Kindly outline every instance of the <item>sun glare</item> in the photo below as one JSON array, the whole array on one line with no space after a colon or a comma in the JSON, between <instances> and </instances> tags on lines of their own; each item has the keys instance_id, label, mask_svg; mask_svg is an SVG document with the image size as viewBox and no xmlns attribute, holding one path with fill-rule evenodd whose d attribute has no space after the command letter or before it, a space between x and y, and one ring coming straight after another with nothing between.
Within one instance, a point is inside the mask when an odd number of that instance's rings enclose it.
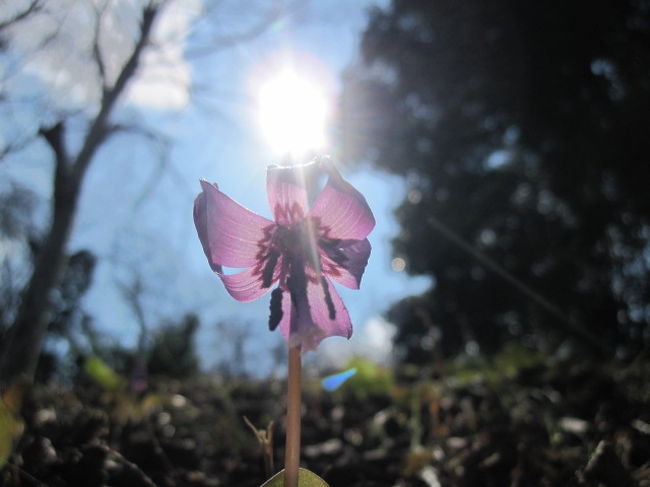
<instances>
[{"instance_id":1,"label":"sun glare","mask_svg":"<svg viewBox=\"0 0 650 487\"><path fill-rule=\"evenodd\" d=\"M276 155L299 157L310 151L316 151L324 148L326 140L326 126L328 115L328 108L325 96L318 88L318 86L290 71L285 71L261 85L258 95L259 121L263 135Z\"/></svg>"}]
</instances>

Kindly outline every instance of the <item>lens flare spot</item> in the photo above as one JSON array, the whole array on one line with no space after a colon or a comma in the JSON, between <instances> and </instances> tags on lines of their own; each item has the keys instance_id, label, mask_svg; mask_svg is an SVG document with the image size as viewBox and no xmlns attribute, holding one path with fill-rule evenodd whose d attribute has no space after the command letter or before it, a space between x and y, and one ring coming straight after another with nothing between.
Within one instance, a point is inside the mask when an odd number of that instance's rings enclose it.
<instances>
[{"instance_id":1,"label":"lens flare spot","mask_svg":"<svg viewBox=\"0 0 650 487\"><path fill-rule=\"evenodd\" d=\"M405 270L406 266L406 260L400 257L395 257L391 262L391 266L393 270L397 272L401 272Z\"/></svg>"},{"instance_id":2,"label":"lens flare spot","mask_svg":"<svg viewBox=\"0 0 650 487\"><path fill-rule=\"evenodd\" d=\"M352 368L343 372L328 376L322 379L321 381L323 388L330 392L335 390L341 386L345 382L354 375L356 374L357 370L356 368Z\"/></svg>"}]
</instances>

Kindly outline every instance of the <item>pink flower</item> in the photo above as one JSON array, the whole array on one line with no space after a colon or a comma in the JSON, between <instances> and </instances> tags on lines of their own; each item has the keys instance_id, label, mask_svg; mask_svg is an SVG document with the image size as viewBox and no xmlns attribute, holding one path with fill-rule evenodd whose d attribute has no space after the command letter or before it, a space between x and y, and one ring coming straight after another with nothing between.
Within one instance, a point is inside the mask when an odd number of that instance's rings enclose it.
<instances>
[{"instance_id":1,"label":"pink flower","mask_svg":"<svg viewBox=\"0 0 650 487\"><path fill-rule=\"evenodd\" d=\"M312 350L325 338L331 336L351 337L352 327L348 312L330 279L352 289L358 289L371 251L370 243L366 238L375 225L374 217L363 195L350 185L327 160L302 166L286 167L270 166L267 173L268 198L275 220L271 221L241 206L207 181L201 179L202 191L194 203L194 219L199 237L211 268L221 279L230 295L238 301L247 302L259 298L277 284L271 295L269 327L272 331L278 326L291 347L300 347L303 351ZM327 182L310 207L304 174L314 168L330 175ZM224 274L223 266L245 269L235 274Z\"/></svg>"}]
</instances>

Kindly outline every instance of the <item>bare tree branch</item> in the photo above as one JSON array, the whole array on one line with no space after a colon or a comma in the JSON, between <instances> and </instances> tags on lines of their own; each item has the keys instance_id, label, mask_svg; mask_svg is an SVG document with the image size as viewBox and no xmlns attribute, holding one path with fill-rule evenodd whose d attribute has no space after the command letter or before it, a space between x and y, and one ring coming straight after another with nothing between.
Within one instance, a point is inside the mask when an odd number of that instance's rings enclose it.
<instances>
[{"instance_id":1,"label":"bare tree branch","mask_svg":"<svg viewBox=\"0 0 650 487\"><path fill-rule=\"evenodd\" d=\"M143 186L143 188L139 196L135 199L134 210L140 207L155 188L155 181L160 177L160 173L166 169L169 165L169 158L171 141L168 136L157 131L140 126L135 125L115 124L108 129L111 135L120 133L132 135L137 135L143 138L153 145L153 149L157 154L158 165L152 170L151 175Z\"/></svg>"},{"instance_id":2,"label":"bare tree branch","mask_svg":"<svg viewBox=\"0 0 650 487\"><path fill-rule=\"evenodd\" d=\"M43 8L42 0L32 0L25 10L18 13L11 18L0 23L0 31L8 27L13 24L21 21L26 18L30 15L37 12Z\"/></svg>"},{"instance_id":3,"label":"bare tree branch","mask_svg":"<svg viewBox=\"0 0 650 487\"><path fill-rule=\"evenodd\" d=\"M128 283L118 282L117 285L124 299L135 316L140 329L138 344L138 350L139 354L144 354L148 328L144 309L142 303L142 296L144 292L144 288L141 277L138 273L134 271L132 279Z\"/></svg>"},{"instance_id":4,"label":"bare tree branch","mask_svg":"<svg viewBox=\"0 0 650 487\"><path fill-rule=\"evenodd\" d=\"M108 118L117 100L124 90L128 82L134 75L139 65L142 53L149 41L152 26L159 10L159 6L151 4L144 9L140 29L140 35L131 55L120 72L113 87L108 90L102 100L100 111L92 124L81 150L73 166L73 175L76 180L80 180L83 176L95 153L107 135L107 126Z\"/></svg>"},{"instance_id":5,"label":"bare tree branch","mask_svg":"<svg viewBox=\"0 0 650 487\"><path fill-rule=\"evenodd\" d=\"M69 196L68 181L70 168L65 146L65 126L63 121L60 121L53 126L47 129L41 128L39 132L52 149L55 155L54 199L55 205L61 205Z\"/></svg>"},{"instance_id":6,"label":"bare tree branch","mask_svg":"<svg viewBox=\"0 0 650 487\"><path fill-rule=\"evenodd\" d=\"M34 135L25 138L19 141L9 143L0 149L0 163L10 154L20 151L32 143L38 136Z\"/></svg>"},{"instance_id":7,"label":"bare tree branch","mask_svg":"<svg viewBox=\"0 0 650 487\"><path fill-rule=\"evenodd\" d=\"M138 125L116 123L108 126L107 131L107 137L116 134L135 134L149 140L158 142L166 138L163 134L154 130Z\"/></svg>"},{"instance_id":8,"label":"bare tree branch","mask_svg":"<svg viewBox=\"0 0 650 487\"><path fill-rule=\"evenodd\" d=\"M99 45L101 33L102 20L108 4L106 1L101 7L95 7L96 17L96 22L94 31L93 46L93 58L97 66L102 88L102 99L106 96L107 88L106 68L103 56Z\"/></svg>"},{"instance_id":9,"label":"bare tree branch","mask_svg":"<svg viewBox=\"0 0 650 487\"><path fill-rule=\"evenodd\" d=\"M59 24L46 36L39 42L38 46L35 47L30 54L25 55L20 61L12 63L3 71L1 80L2 84L6 84L9 79L19 73L23 72L25 66L49 44L60 34L61 28L61 24Z\"/></svg>"},{"instance_id":10,"label":"bare tree branch","mask_svg":"<svg viewBox=\"0 0 650 487\"><path fill-rule=\"evenodd\" d=\"M61 163L67 163L67 158L64 139L65 127L63 121L60 121L50 128L40 128L39 133L51 147L55 155L57 166Z\"/></svg>"},{"instance_id":11,"label":"bare tree branch","mask_svg":"<svg viewBox=\"0 0 650 487\"><path fill-rule=\"evenodd\" d=\"M260 21L250 28L241 32L225 36L216 36L203 46L199 46L186 50L185 55L190 59L212 54L219 51L241 43L250 41L258 37L266 31L269 27L272 24L299 2L294 2L287 7L281 2L276 1Z\"/></svg>"}]
</instances>

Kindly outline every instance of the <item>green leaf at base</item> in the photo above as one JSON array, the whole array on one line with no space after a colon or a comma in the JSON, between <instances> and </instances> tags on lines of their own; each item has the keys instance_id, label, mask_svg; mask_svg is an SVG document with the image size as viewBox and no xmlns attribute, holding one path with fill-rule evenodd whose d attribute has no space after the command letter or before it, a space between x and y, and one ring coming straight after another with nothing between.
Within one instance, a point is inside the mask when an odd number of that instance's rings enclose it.
<instances>
[{"instance_id":1,"label":"green leaf at base","mask_svg":"<svg viewBox=\"0 0 650 487\"><path fill-rule=\"evenodd\" d=\"M306 469L300 468L299 471L299 487L330 487L327 483L316 474ZM284 470L282 470L265 482L261 487L284 487Z\"/></svg>"}]
</instances>

